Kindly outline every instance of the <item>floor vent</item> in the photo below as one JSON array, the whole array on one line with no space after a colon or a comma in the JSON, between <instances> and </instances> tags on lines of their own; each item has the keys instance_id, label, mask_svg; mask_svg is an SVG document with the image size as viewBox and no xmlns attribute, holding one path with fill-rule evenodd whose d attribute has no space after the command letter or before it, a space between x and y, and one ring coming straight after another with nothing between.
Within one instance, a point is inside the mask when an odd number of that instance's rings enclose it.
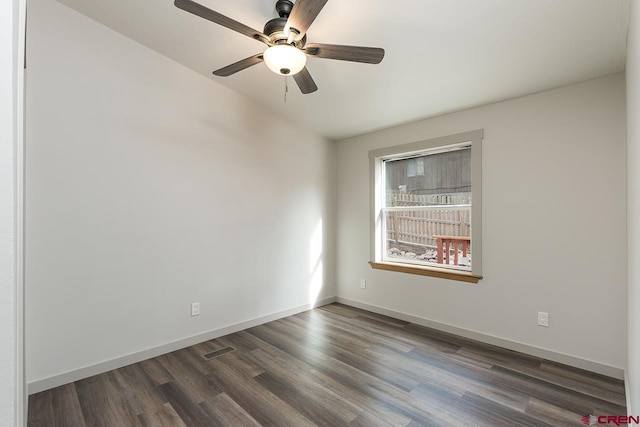
<instances>
[{"instance_id":1,"label":"floor vent","mask_svg":"<svg viewBox=\"0 0 640 427\"><path fill-rule=\"evenodd\" d=\"M204 354L201 356L204 360L208 361L214 359L227 353L235 351L235 348L234 348L230 346L226 346L226 347L221 348L212 352Z\"/></svg>"}]
</instances>

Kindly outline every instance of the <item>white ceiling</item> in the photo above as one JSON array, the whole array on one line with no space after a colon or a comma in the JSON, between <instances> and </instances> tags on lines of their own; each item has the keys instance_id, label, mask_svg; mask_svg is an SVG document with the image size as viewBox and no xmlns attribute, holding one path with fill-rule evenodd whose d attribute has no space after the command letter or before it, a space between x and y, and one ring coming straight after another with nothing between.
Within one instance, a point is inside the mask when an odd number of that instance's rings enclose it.
<instances>
[{"instance_id":1,"label":"white ceiling","mask_svg":"<svg viewBox=\"0 0 640 427\"><path fill-rule=\"evenodd\" d=\"M168 57L250 98L273 111L297 121L304 127L331 139L340 139L457 110L532 93L624 70L629 0L402 0L329 0L308 32L308 42L384 47L387 55L381 64L374 65L310 58L307 66L320 90L303 96L290 78L288 102L284 103L284 79L260 64L227 78L212 76L212 71L264 50L266 45L176 8L171 0L58 0L63 3ZM265 22L275 16L275 0L199 0L201 4L261 31Z\"/></svg>"}]
</instances>

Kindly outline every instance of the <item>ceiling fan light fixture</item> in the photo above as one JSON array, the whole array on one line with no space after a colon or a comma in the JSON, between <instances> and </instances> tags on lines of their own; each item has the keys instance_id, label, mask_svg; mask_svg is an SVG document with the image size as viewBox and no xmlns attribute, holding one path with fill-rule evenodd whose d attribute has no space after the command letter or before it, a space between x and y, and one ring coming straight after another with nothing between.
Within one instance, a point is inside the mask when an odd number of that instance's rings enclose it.
<instances>
[{"instance_id":1,"label":"ceiling fan light fixture","mask_svg":"<svg viewBox=\"0 0 640 427\"><path fill-rule=\"evenodd\" d=\"M271 46L263 53L264 61L268 68L275 73L284 76L297 74L305 67L307 58L303 51L291 45L285 44L281 44L279 45Z\"/></svg>"},{"instance_id":2,"label":"ceiling fan light fixture","mask_svg":"<svg viewBox=\"0 0 640 427\"><path fill-rule=\"evenodd\" d=\"M318 88L306 67L306 55L318 58L374 64L380 63L384 57L384 49L360 46L336 45L320 43L307 44L307 31L325 5L329 0L288 0L276 0L276 9L279 17L271 19L265 24L263 32L258 31L204 6L197 0L174 0L175 7L268 45L267 50L236 62L212 72L215 76L226 77L265 61L268 68L278 75L287 76L291 74L303 94L314 93Z\"/></svg>"}]
</instances>

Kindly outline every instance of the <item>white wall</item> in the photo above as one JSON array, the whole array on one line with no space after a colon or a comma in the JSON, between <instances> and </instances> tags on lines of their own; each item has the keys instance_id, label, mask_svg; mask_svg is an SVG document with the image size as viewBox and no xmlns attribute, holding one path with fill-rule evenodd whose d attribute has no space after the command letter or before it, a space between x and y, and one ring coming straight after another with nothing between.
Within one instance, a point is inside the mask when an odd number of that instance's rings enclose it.
<instances>
[{"instance_id":1,"label":"white wall","mask_svg":"<svg viewBox=\"0 0 640 427\"><path fill-rule=\"evenodd\" d=\"M15 3L8 1L0 3L0 343L0 413L0 424L9 426L15 424L16 385L15 381L16 363L16 325L15 321L16 311L15 226L14 204L15 196L14 175L15 171L14 160L15 147L14 142L15 135L14 118L14 53L14 40L15 26L14 19Z\"/></svg>"},{"instance_id":2,"label":"white wall","mask_svg":"<svg viewBox=\"0 0 640 427\"><path fill-rule=\"evenodd\" d=\"M630 408L627 408L630 415L640 413L640 267L640 136L640 6L636 0L631 2L627 52L626 76L627 96L627 190L628 264L628 346L627 367Z\"/></svg>"},{"instance_id":3,"label":"white wall","mask_svg":"<svg viewBox=\"0 0 640 427\"><path fill-rule=\"evenodd\" d=\"M28 26L26 259L28 380L32 382L248 320L307 305L314 300L335 296L332 252L334 200L334 144L301 129L259 107L247 99L51 0L30 0ZM190 318L190 302L200 301L201 316Z\"/></svg>"},{"instance_id":4,"label":"white wall","mask_svg":"<svg viewBox=\"0 0 640 427\"><path fill-rule=\"evenodd\" d=\"M567 355L615 368L625 368L626 308L625 102L624 75L620 73L583 83L418 122L343 141L338 144L337 273L338 297ZM369 255L368 150L453 134L483 128L483 279L476 285L447 280L370 269ZM537 327L537 311L549 312L550 328ZM367 290L359 289L360 278L367 278Z\"/></svg>"},{"instance_id":5,"label":"white wall","mask_svg":"<svg viewBox=\"0 0 640 427\"><path fill-rule=\"evenodd\" d=\"M24 400L22 395L24 379L21 360L22 353L19 349L21 342L21 292L18 255L19 239L18 213L21 208L18 198L20 181L17 177L21 169L19 165L21 151L19 126L22 122L22 118L18 111L22 102L21 77L18 72L21 55L19 47L24 39L22 30L24 23L24 2L19 0L1 2L0 7L0 344L0 426L21 425Z\"/></svg>"}]
</instances>

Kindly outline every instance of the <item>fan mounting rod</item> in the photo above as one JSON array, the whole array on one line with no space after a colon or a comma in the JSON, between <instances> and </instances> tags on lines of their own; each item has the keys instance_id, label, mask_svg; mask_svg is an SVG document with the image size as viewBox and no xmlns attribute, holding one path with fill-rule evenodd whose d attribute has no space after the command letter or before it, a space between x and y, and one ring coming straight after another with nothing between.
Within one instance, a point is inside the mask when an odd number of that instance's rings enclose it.
<instances>
[{"instance_id":1,"label":"fan mounting rod","mask_svg":"<svg viewBox=\"0 0 640 427\"><path fill-rule=\"evenodd\" d=\"M278 0L276 4L276 10L280 18L288 18L294 5L292 1L288 0Z\"/></svg>"}]
</instances>

